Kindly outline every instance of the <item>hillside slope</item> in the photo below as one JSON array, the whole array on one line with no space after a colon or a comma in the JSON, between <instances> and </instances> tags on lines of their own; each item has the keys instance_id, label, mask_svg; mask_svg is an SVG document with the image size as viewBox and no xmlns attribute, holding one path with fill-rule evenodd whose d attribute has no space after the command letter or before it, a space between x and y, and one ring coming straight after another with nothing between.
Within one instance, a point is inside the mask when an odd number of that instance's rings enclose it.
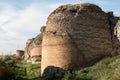
<instances>
[{"instance_id":1,"label":"hillside slope","mask_svg":"<svg viewBox=\"0 0 120 80\"><path fill-rule=\"evenodd\" d=\"M83 68L80 70L75 71L72 73L68 73L64 76L63 80L72 80L70 79L75 80L120 80L120 55L112 57L102 59L102 60L94 65L89 67Z\"/></svg>"}]
</instances>

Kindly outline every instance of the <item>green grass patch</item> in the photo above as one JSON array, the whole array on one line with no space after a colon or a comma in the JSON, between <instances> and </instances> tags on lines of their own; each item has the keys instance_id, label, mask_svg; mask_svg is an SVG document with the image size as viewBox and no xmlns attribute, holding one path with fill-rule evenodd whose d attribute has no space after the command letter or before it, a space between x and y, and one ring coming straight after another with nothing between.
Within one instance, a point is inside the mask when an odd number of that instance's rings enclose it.
<instances>
[{"instance_id":1,"label":"green grass patch","mask_svg":"<svg viewBox=\"0 0 120 80\"><path fill-rule=\"evenodd\" d=\"M35 64L27 63L26 61L22 60L21 63L16 64L15 71L19 74L16 74L16 76L18 79L29 80L33 80L39 77L40 77L40 72L41 74L40 68L41 70L40 65L41 64Z\"/></svg>"},{"instance_id":2,"label":"green grass patch","mask_svg":"<svg viewBox=\"0 0 120 80\"><path fill-rule=\"evenodd\" d=\"M15 58L14 56L9 56L11 55L7 56L9 55L5 56L0 56L0 66L1 64L0 69L0 73L1 71L2 75L0 75L0 80L2 79L3 80L35 80L39 78L40 76L41 70L40 72L41 66L40 68L40 63L38 64L33 64L29 63L22 59Z\"/></svg>"},{"instance_id":3,"label":"green grass patch","mask_svg":"<svg viewBox=\"0 0 120 80\"><path fill-rule=\"evenodd\" d=\"M64 76L63 80L69 80L69 78L73 78L73 80L120 80L120 55L117 56L106 58L102 60L96 64L92 66L83 68L79 70L73 72L75 73L71 74L69 73Z\"/></svg>"},{"instance_id":4,"label":"green grass patch","mask_svg":"<svg viewBox=\"0 0 120 80\"><path fill-rule=\"evenodd\" d=\"M51 79L46 79L49 80L120 80L120 55L115 56L106 58L105 58L98 62L94 65L92 66L79 69L80 70L73 71L73 73L69 73L69 72L65 74L63 78L59 78L55 77L54 79L54 77ZM6 65L9 63L0 63L5 65L2 66L5 66L6 69L2 71L6 71L3 73L6 74L5 77L8 73L10 76L16 77L15 78L14 80L36 80L40 77L41 73L40 68L41 70L40 64L35 64L27 63L25 60L21 59L14 59L16 61L11 61L12 65ZM10 60L10 59L5 59L5 61ZM8 80L4 78L1 79L6 80ZM12 78L10 79L10 77L9 80L10 80L12 80ZM12 74L9 74L11 72ZM45 79L40 79L43 80ZM14 58L10 58L12 59ZM2 59L1 61L3 61Z\"/></svg>"}]
</instances>

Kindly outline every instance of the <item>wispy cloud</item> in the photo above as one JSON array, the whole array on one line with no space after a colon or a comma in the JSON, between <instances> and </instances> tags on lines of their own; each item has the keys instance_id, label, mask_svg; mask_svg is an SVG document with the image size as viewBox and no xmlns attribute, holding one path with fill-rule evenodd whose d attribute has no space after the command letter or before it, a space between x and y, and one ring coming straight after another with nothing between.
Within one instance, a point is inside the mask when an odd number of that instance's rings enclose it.
<instances>
[{"instance_id":1,"label":"wispy cloud","mask_svg":"<svg viewBox=\"0 0 120 80\"><path fill-rule=\"evenodd\" d=\"M119 2L116 2L119 0L113 1L115 2L108 0L62 0L58 1L54 0L53 1L37 0L20 0L21 2L20 4L18 1L12 0L0 0L0 45L0 53L2 52L6 53L10 53L10 51L15 52L16 49L24 49L26 40L29 38L35 37L39 32L41 26L45 25L48 16L54 9L63 4L78 3L83 2L87 2L94 3L100 6L103 10L108 11L114 10L112 11L114 11L117 16L118 14L119 16L120 12L117 7L119 6Z\"/></svg>"},{"instance_id":2,"label":"wispy cloud","mask_svg":"<svg viewBox=\"0 0 120 80\"><path fill-rule=\"evenodd\" d=\"M3 3L1 7L5 7L6 5L6 8L0 11L3 12L0 15L0 39L1 37L0 42L0 44L2 44L0 47L0 52L2 52L7 53L11 51L15 52L14 50L18 48L19 49L24 49L25 45L25 41L29 38L35 37L39 32L41 26L45 25L46 23L47 18L51 11L52 11L59 5L48 4L46 5L38 3L32 3L31 5L27 6L21 10L15 10L13 6L6 4L8 5L4 4Z\"/></svg>"}]
</instances>

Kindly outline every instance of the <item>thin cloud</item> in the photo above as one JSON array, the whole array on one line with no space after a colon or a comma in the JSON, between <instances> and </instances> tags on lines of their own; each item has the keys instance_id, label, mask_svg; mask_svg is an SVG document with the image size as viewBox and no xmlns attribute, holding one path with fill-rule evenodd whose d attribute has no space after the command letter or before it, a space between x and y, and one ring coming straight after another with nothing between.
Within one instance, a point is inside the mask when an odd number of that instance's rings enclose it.
<instances>
[{"instance_id":1,"label":"thin cloud","mask_svg":"<svg viewBox=\"0 0 120 80\"><path fill-rule=\"evenodd\" d=\"M65 4L77 3L84 2L88 2L96 4L100 6L103 10L108 11L113 9L113 6L119 6L114 4L113 5L113 1L105 0L72 0L54 1L56 2L50 1L42 1L42 2L38 0L34 2L33 0L26 5L25 3L24 5L17 3L15 5L15 3L8 0L6 1L9 1L8 3L6 2L6 3L4 2L5 0L3 0L4 3L0 3L0 45L1 43L0 49L0 53L2 52L6 53L10 53L10 51L15 52L16 49L24 49L26 40L29 38L35 37L39 32L40 27L44 25L46 25L47 18L51 12L59 6ZM119 15L120 11L114 8L115 14L115 15ZM16 6L14 6L18 4L20 5ZM116 2L115 2L116 4L118 3ZM16 8L17 6L17 10ZM20 10L19 8L20 6Z\"/></svg>"},{"instance_id":2,"label":"thin cloud","mask_svg":"<svg viewBox=\"0 0 120 80\"><path fill-rule=\"evenodd\" d=\"M15 10L13 6L13 9L12 6L8 5L9 6L11 6L6 8L8 9L2 11L3 13L7 13L5 14L0 14L1 17L2 15L5 20L2 22L1 23L2 19L0 19L1 25L1 30L4 30L5 32L6 33L0 32L0 44L5 45L0 47L0 52L8 53L11 49L11 51L15 51L16 48L20 49L24 49L26 40L29 38L35 37L39 32L39 30L41 26L46 24L46 21L49 14L56 8L57 4L53 6L53 4L49 4L45 5L38 3L33 3L30 5L25 7L24 9L20 10ZM5 6L6 6L6 4L2 5ZM9 9L9 12L4 12L7 11L8 11ZM6 48L8 49L10 50L6 50ZM13 15L10 15L11 14Z\"/></svg>"}]
</instances>

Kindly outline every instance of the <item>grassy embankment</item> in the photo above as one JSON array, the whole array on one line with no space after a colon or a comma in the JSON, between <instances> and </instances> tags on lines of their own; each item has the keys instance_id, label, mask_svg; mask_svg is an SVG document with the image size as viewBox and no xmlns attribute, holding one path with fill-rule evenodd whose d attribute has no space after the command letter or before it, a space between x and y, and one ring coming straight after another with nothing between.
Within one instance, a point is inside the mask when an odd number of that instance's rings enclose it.
<instances>
[{"instance_id":1,"label":"grassy embankment","mask_svg":"<svg viewBox=\"0 0 120 80\"><path fill-rule=\"evenodd\" d=\"M116 80L120 80L120 55L115 56L106 58L105 58L94 65L89 67L83 68L79 70L75 71L72 73L66 73L64 77L61 80ZM11 79L16 80L44 80L42 79L38 79L40 76L40 64L35 64L27 63L25 60L21 59L16 59L15 57L11 56L7 56L0 58L0 80L13 80ZM59 80L61 79L55 79L54 77L51 79L46 79L49 80ZM3 74L1 77L1 73Z\"/></svg>"},{"instance_id":2,"label":"grassy embankment","mask_svg":"<svg viewBox=\"0 0 120 80\"><path fill-rule=\"evenodd\" d=\"M1 56L0 59L0 80L35 80L40 77L40 64L35 64L27 63L24 59L20 59L13 57L15 56L9 55L5 55L7 56Z\"/></svg>"},{"instance_id":3,"label":"grassy embankment","mask_svg":"<svg viewBox=\"0 0 120 80\"><path fill-rule=\"evenodd\" d=\"M80 70L74 71L74 73L72 74L69 73L65 75L66 76L62 79L65 80L120 80L120 55L117 56L106 58L102 60L94 65L89 67L83 68Z\"/></svg>"}]
</instances>

